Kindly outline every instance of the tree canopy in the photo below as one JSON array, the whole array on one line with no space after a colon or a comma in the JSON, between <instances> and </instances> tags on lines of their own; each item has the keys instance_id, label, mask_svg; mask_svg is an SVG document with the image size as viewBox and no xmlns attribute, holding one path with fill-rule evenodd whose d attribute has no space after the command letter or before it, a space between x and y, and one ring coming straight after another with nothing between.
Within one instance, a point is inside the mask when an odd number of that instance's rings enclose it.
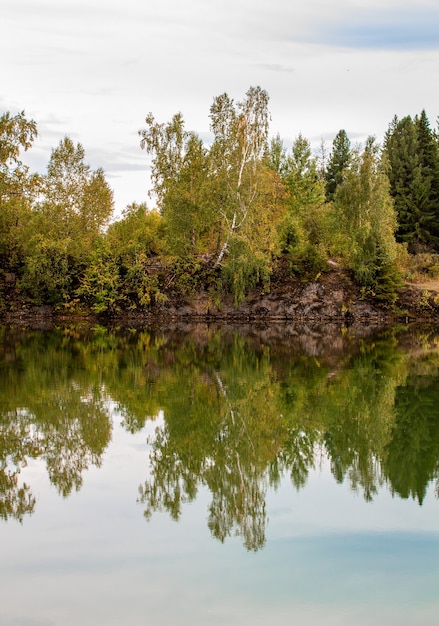
<instances>
[{"instance_id":1,"label":"tree canopy","mask_svg":"<svg viewBox=\"0 0 439 626\"><path fill-rule=\"evenodd\" d=\"M101 168L93 170L87 162L84 147L65 136L53 150L45 174L31 173L21 157L31 147L37 135L37 124L22 112L12 116L8 111L0 117L0 309L12 294L29 303L48 304L68 310L91 306L95 312L141 308L165 302L170 288L190 296L199 287L208 291L215 302L228 292L239 302L255 287L268 291L275 268L282 262L293 276L312 277L325 270L330 256L351 271L370 296L393 302L398 281L398 261L403 251L439 251L439 140L425 113L391 120L382 148L372 140L353 148L346 130L337 131L329 156L323 143L314 151L311 142L300 134L287 145L279 135L270 138L269 95L259 86L249 88L242 100L236 101L225 92L213 98L209 113L211 135L205 140L187 128L182 113L178 112L167 122L158 122L152 112L146 116L144 128L139 131L140 147L150 156L152 192L157 204L151 210L145 203L129 205L116 222L113 213L113 193Z\"/></svg>"}]
</instances>

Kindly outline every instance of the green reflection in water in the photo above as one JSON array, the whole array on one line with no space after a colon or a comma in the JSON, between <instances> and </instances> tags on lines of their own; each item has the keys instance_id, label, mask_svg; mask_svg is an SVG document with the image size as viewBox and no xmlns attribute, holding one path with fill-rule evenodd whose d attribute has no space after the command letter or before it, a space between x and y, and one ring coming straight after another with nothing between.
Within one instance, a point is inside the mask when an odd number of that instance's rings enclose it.
<instances>
[{"instance_id":1,"label":"green reflection in water","mask_svg":"<svg viewBox=\"0 0 439 626\"><path fill-rule=\"evenodd\" d=\"M51 482L64 498L82 485L84 471L92 465L99 466L112 435L112 402L116 405L126 432L134 433L162 415L151 441L149 476L139 488L138 500L147 519L162 509L178 521L184 503L194 500L201 485L211 493L207 522L213 536L222 541L233 534L240 535L247 550L258 550L265 544L267 488L279 485L282 477L288 475L297 491L306 485L308 475L322 456L328 457L335 481L347 482L369 501L385 485L393 494L423 502L429 482L439 479L439 339L435 332L422 329L398 334L396 330L362 342L341 334L329 335L303 329L281 335L199 327L190 332L158 332L142 330L112 331L99 327L81 332L72 327L53 331L20 331L3 328L0 358L0 517L20 519L34 511L37 503L30 486L20 481L20 472L29 459L43 459Z\"/></svg>"}]
</instances>

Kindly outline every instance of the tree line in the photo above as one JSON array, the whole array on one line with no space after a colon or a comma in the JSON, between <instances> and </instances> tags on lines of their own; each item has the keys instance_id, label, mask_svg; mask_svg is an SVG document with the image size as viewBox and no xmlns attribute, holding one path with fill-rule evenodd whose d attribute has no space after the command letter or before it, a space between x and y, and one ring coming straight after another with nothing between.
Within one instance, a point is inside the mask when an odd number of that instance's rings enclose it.
<instances>
[{"instance_id":1,"label":"tree line","mask_svg":"<svg viewBox=\"0 0 439 626\"><path fill-rule=\"evenodd\" d=\"M257 284L268 291L276 266L282 261L290 274L312 279L326 269L328 260L335 257L341 265L351 270L366 294L391 305L402 275L414 254L430 254L428 271L438 271L439 225L439 135L432 127L425 112L391 121L381 146L370 136L362 146L353 146L344 128L337 133L329 152L323 142L318 153L313 152L309 140L299 134L288 150L280 136L270 137L269 95L259 87L250 87L242 101L236 102L225 93L214 98L209 114L212 139L207 145L196 133L187 130L181 113L175 114L169 122L158 122L151 112L147 115L144 128L139 131L140 147L149 155L155 208L150 210L145 203L128 205L119 220L113 221L113 195L102 169L93 170L86 162L84 148L66 136L52 152L45 175L33 174L21 159L37 137L37 125L22 112L14 116L7 112L0 117L0 305L5 308L11 290L28 303L53 305L69 310L90 307L96 312L144 308L167 299L170 286L188 295L202 285L218 298L226 291L232 293L238 303Z\"/></svg>"}]
</instances>

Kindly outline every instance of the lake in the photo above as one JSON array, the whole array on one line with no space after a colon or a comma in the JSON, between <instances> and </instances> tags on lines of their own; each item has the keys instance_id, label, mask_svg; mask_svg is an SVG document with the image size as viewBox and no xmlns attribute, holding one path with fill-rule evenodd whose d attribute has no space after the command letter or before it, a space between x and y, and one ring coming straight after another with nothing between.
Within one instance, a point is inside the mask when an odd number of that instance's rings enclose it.
<instances>
[{"instance_id":1,"label":"lake","mask_svg":"<svg viewBox=\"0 0 439 626\"><path fill-rule=\"evenodd\" d=\"M159 329L67 325L50 331L0 327L0 626L280 625L436 626L439 608L439 330L426 327L392 328L375 335L330 327L316 329L305 326L225 327L204 325Z\"/></svg>"}]
</instances>

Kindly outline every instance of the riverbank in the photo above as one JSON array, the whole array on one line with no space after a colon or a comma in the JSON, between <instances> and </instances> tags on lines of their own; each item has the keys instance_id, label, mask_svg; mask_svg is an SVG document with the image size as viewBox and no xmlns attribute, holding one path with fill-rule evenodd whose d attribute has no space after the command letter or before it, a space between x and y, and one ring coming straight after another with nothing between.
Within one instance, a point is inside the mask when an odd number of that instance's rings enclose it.
<instances>
[{"instance_id":1,"label":"riverbank","mask_svg":"<svg viewBox=\"0 0 439 626\"><path fill-rule=\"evenodd\" d=\"M148 307L126 310L121 307L110 314L97 315L88 310L56 309L48 305L40 306L27 305L16 298L10 298L7 307L0 313L0 322L8 324L43 326L64 321L87 320L132 325L142 324L198 321L243 322L287 322L349 326L363 325L377 327L394 323L424 322L439 321L439 282L406 283L399 289L396 301L392 307L382 305L372 294L365 294L352 278L349 272L338 267L332 267L327 271L320 273L312 280L305 280L281 274L273 278L269 292L265 292L260 288L253 289L241 304L236 305L231 294L226 293L214 296L207 290L201 289L189 295L170 289L160 303L154 303Z\"/></svg>"}]
</instances>

